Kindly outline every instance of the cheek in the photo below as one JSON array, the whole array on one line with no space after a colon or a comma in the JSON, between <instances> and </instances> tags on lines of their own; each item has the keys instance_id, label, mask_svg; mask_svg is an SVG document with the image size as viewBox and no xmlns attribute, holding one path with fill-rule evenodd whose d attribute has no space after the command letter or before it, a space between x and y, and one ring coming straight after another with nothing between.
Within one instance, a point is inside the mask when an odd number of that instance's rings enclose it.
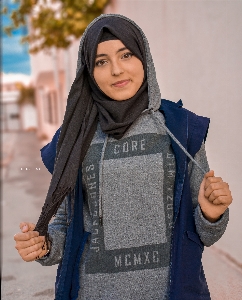
<instances>
[{"instance_id":1,"label":"cheek","mask_svg":"<svg viewBox=\"0 0 242 300\"><path fill-rule=\"evenodd\" d=\"M100 73L98 70L94 69L93 76L97 84L99 85L99 84L101 77L99 73Z\"/></svg>"},{"instance_id":2,"label":"cheek","mask_svg":"<svg viewBox=\"0 0 242 300\"><path fill-rule=\"evenodd\" d=\"M100 70L94 70L94 71L93 75L97 85L98 85L101 90L105 89L105 86L107 86L107 79L105 75L105 71L104 73L102 69L102 71Z\"/></svg>"},{"instance_id":3,"label":"cheek","mask_svg":"<svg viewBox=\"0 0 242 300\"><path fill-rule=\"evenodd\" d=\"M130 67L129 70L130 74L132 74L135 79L136 77L136 83L141 85L143 83L144 77L144 71L142 62L138 59L136 59Z\"/></svg>"},{"instance_id":4,"label":"cheek","mask_svg":"<svg viewBox=\"0 0 242 300\"><path fill-rule=\"evenodd\" d=\"M139 75L140 85L143 83L144 79L144 72L143 65L142 65L139 71Z\"/></svg>"},{"instance_id":5,"label":"cheek","mask_svg":"<svg viewBox=\"0 0 242 300\"><path fill-rule=\"evenodd\" d=\"M136 87L139 89L143 82L144 78L144 73L143 66L142 64L138 64L135 69L132 70L136 70L133 73L134 78L136 78L135 83L136 83Z\"/></svg>"}]
</instances>

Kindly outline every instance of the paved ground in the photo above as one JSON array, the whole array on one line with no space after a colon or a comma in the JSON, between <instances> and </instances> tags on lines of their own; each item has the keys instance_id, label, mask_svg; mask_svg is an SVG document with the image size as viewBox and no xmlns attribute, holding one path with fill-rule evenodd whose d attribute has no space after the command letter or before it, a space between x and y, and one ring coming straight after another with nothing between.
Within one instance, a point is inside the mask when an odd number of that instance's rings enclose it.
<instances>
[{"instance_id":1,"label":"paved ground","mask_svg":"<svg viewBox=\"0 0 242 300\"><path fill-rule=\"evenodd\" d=\"M40 144L33 132L27 132L29 133L7 134L2 135L3 145L3 153L4 165L2 169L3 182L2 187L2 199L1 199L2 211L2 299L7 300L27 300L38 299L45 300L54 299L54 286L56 270L56 266L50 267L43 267L36 262L28 263L22 261L14 247L13 235L17 232L20 221L28 221L36 223L45 197L50 179L50 175L43 165L39 153ZM214 248L210 248L205 250L203 259L205 272L209 287L212 296L212 300L242 300L242 270L232 264Z\"/></svg>"},{"instance_id":2,"label":"paved ground","mask_svg":"<svg viewBox=\"0 0 242 300\"><path fill-rule=\"evenodd\" d=\"M39 153L40 145L33 131L28 133L10 134L5 135L3 139L8 145L12 145L12 149L3 145L3 151L5 159L9 158L6 150L10 151L12 161L7 167L6 164L3 171L2 198L2 268L2 299L7 300L27 300L38 299L45 300L54 299L54 285L56 270L56 266L50 267L43 267L39 264L35 262L26 263L20 257L14 247L15 243L13 239L14 234L19 231L19 223L22 221L28 221L36 223L40 212L50 179L50 175L46 170L41 160Z\"/></svg>"},{"instance_id":3,"label":"paved ground","mask_svg":"<svg viewBox=\"0 0 242 300\"><path fill-rule=\"evenodd\" d=\"M203 261L204 269L210 292L213 300L242 300L242 269L237 268L234 264L230 263L224 256L220 255L215 246L205 249L203 256Z\"/></svg>"}]
</instances>

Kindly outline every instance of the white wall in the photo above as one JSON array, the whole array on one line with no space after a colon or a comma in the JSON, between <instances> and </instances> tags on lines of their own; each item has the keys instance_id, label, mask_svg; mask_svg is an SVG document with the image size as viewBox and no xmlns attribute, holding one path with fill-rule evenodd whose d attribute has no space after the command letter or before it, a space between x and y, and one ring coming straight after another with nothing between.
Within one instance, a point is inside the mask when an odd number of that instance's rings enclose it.
<instances>
[{"instance_id":1,"label":"white wall","mask_svg":"<svg viewBox=\"0 0 242 300\"><path fill-rule=\"evenodd\" d=\"M217 176L220 176L229 183L233 195L234 201L230 209L230 220L226 232L217 245L240 262L242 262L242 203L240 190L242 165L242 136L241 132L242 100L242 41L241 37L242 29L242 1L222 1L218 0L210 1L195 0L191 1L153 0L148 1L128 0L117 0L108 8L107 12L119 13L131 18L143 29L149 41L156 68L157 76L163 98L175 101L182 99L185 107L200 115L211 117L211 123L206 146L211 169L215 170Z\"/></svg>"},{"instance_id":2,"label":"white wall","mask_svg":"<svg viewBox=\"0 0 242 300\"><path fill-rule=\"evenodd\" d=\"M26 130L37 128L37 121L36 108L34 105L30 104L25 104L21 106L22 118L22 127L25 131Z\"/></svg>"}]
</instances>

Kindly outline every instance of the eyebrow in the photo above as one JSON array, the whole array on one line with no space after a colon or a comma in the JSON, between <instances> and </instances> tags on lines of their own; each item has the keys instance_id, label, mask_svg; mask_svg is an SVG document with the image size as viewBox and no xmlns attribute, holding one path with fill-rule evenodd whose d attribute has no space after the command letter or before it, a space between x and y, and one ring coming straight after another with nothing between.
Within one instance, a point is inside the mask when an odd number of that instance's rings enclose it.
<instances>
[{"instance_id":1,"label":"eyebrow","mask_svg":"<svg viewBox=\"0 0 242 300\"><path fill-rule=\"evenodd\" d=\"M116 54L122 51L127 50L129 50L125 47L118 49L116 53ZM95 58L103 57L104 56L108 56L108 54L99 54L95 56L97 57Z\"/></svg>"}]
</instances>

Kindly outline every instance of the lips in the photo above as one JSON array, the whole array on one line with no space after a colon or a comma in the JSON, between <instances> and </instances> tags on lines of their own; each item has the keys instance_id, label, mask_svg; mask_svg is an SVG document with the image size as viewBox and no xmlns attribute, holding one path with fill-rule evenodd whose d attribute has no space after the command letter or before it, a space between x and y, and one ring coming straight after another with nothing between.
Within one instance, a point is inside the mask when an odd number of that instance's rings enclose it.
<instances>
[{"instance_id":1,"label":"lips","mask_svg":"<svg viewBox=\"0 0 242 300\"><path fill-rule=\"evenodd\" d=\"M118 81L112 84L112 86L117 87L123 87L127 85L130 81L129 79L125 80Z\"/></svg>"}]
</instances>

